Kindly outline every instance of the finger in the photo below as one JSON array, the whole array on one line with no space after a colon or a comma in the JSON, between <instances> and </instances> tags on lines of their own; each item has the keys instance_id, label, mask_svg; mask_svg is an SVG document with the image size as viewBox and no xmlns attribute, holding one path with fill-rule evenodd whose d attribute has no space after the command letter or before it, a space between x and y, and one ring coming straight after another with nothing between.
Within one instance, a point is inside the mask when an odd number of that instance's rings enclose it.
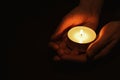
<instances>
[{"instance_id":1,"label":"finger","mask_svg":"<svg viewBox=\"0 0 120 80\"><path fill-rule=\"evenodd\" d=\"M106 45L106 47L100 52L98 52L100 53L96 55L93 60L99 59L100 58L106 55L107 55L117 42L116 40L112 41L110 44Z\"/></svg>"},{"instance_id":2,"label":"finger","mask_svg":"<svg viewBox=\"0 0 120 80\"><path fill-rule=\"evenodd\" d=\"M91 17L93 18L89 18L91 19L82 24L84 25L93 29L93 30L97 30L96 29L98 25L98 18L94 17Z\"/></svg>"},{"instance_id":3,"label":"finger","mask_svg":"<svg viewBox=\"0 0 120 80\"><path fill-rule=\"evenodd\" d=\"M105 30L107 33L108 31L107 32L106 29L106 24L100 31L100 32L97 39L92 43L90 44L87 50L87 53L88 57L93 57L99 53L102 49L104 49L105 46L109 44L109 43L112 39L112 36L107 35L105 32ZM108 39L109 39L109 40L108 41Z\"/></svg>"},{"instance_id":4,"label":"finger","mask_svg":"<svg viewBox=\"0 0 120 80\"><path fill-rule=\"evenodd\" d=\"M66 55L70 55L71 54L71 50L70 49L66 47L64 50L64 52Z\"/></svg>"},{"instance_id":5,"label":"finger","mask_svg":"<svg viewBox=\"0 0 120 80\"><path fill-rule=\"evenodd\" d=\"M64 60L73 61L82 62L86 62L87 61L87 57L86 54L81 54L83 55L67 55L61 56L61 59Z\"/></svg>"},{"instance_id":6,"label":"finger","mask_svg":"<svg viewBox=\"0 0 120 80\"><path fill-rule=\"evenodd\" d=\"M65 43L66 42L62 41L61 42L59 45L60 48L59 48L58 52L57 52L59 56L61 56L65 54Z\"/></svg>"},{"instance_id":7,"label":"finger","mask_svg":"<svg viewBox=\"0 0 120 80\"><path fill-rule=\"evenodd\" d=\"M104 41L99 38L97 40L90 44L87 50L87 55L90 57L92 57L96 55L105 45L106 44L105 41Z\"/></svg>"},{"instance_id":8,"label":"finger","mask_svg":"<svg viewBox=\"0 0 120 80\"><path fill-rule=\"evenodd\" d=\"M78 55L79 54L79 50L76 48L75 48L71 51L71 55Z\"/></svg>"},{"instance_id":9,"label":"finger","mask_svg":"<svg viewBox=\"0 0 120 80\"><path fill-rule=\"evenodd\" d=\"M86 22L86 23L82 25L89 27L94 30L96 30L97 26L97 22L96 25L94 21L93 23L91 22Z\"/></svg>"},{"instance_id":10,"label":"finger","mask_svg":"<svg viewBox=\"0 0 120 80\"><path fill-rule=\"evenodd\" d=\"M62 54L68 54L72 51L67 47L67 41L66 37L62 40L64 41L61 41L60 45L59 43L60 49L61 49L65 52Z\"/></svg>"},{"instance_id":11,"label":"finger","mask_svg":"<svg viewBox=\"0 0 120 80\"><path fill-rule=\"evenodd\" d=\"M68 55L71 53L71 50L66 47L62 46L64 47L60 47L57 52L59 56Z\"/></svg>"},{"instance_id":12,"label":"finger","mask_svg":"<svg viewBox=\"0 0 120 80\"><path fill-rule=\"evenodd\" d=\"M57 50L58 55L61 56L65 55L65 53L64 49L61 49L61 48Z\"/></svg>"},{"instance_id":13,"label":"finger","mask_svg":"<svg viewBox=\"0 0 120 80\"><path fill-rule=\"evenodd\" d=\"M59 56L54 56L53 60L58 61L62 60L61 59Z\"/></svg>"},{"instance_id":14,"label":"finger","mask_svg":"<svg viewBox=\"0 0 120 80\"><path fill-rule=\"evenodd\" d=\"M72 27L82 24L84 22L82 20L78 20L76 19L77 17L75 19L75 15L73 18L73 15L68 15L64 17L62 21L59 25L54 34L52 37L53 39L61 35L65 32Z\"/></svg>"},{"instance_id":15,"label":"finger","mask_svg":"<svg viewBox=\"0 0 120 80\"><path fill-rule=\"evenodd\" d=\"M54 50L58 50L59 49L59 45L58 44L54 42L50 42L49 44L51 48L52 47Z\"/></svg>"},{"instance_id":16,"label":"finger","mask_svg":"<svg viewBox=\"0 0 120 80\"><path fill-rule=\"evenodd\" d=\"M73 23L69 20L63 20L59 25L54 34L52 37L52 39L56 39L56 38L61 36L64 31L70 26L71 26L71 23Z\"/></svg>"}]
</instances>

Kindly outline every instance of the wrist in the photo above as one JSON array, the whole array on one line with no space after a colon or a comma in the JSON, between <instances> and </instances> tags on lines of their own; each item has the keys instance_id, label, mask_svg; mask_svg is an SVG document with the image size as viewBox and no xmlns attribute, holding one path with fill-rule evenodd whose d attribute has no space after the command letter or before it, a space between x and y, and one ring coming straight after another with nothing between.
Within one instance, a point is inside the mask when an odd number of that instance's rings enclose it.
<instances>
[{"instance_id":1,"label":"wrist","mask_svg":"<svg viewBox=\"0 0 120 80\"><path fill-rule=\"evenodd\" d=\"M79 7L81 7L84 11L91 12L94 14L98 14L102 11L101 10L103 4L103 0L81 0L78 6Z\"/></svg>"},{"instance_id":2,"label":"wrist","mask_svg":"<svg viewBox=\"0 0 120 80\"><path fill-rule=\"evenodd\" d=\"M100 14L100 11L96 11L96 10L89 8L91 7L87 7L80 5L78 5L78 7L80 11L85 12L83 13L91 16L96 16L97 18Z\"/></svg>"}]
</instances>

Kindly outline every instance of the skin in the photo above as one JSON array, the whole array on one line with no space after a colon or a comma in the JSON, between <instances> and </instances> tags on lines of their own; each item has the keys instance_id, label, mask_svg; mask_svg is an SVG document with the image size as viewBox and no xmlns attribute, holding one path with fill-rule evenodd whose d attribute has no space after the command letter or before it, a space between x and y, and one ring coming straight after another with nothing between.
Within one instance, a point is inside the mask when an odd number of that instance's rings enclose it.
<instances>
[{"instance_id":1,"label":"skin","mask_svg":"<svg viewBox=\"0 0 120 80\"><path fill-rule=\"evenodd\" d=\"M120 42L120 30L119 32L120 25L120 21L112 21L110 22L103 26L103 27L99 33L99 35L97 39L96 38L96 42L95 40L92 44L91 43L87 50L87 54L91 57L93 56L93 60L99 59L100 58L110 53L108 52L114 47L115 47L116 44Z\"/></svg>"},{"instance_id":2,"label":"skin","mask_svg":"<svg viewBox=\"0 0 120 80\"><path fill-rule=\"evenodd\" d=\"M56 32L52 35L50 45L55 51L56 49L57 54L54 58L54 60L58 61L61 60L68 60L82 62L82 63L87 62L88 58L88 57L93 59L91 60L96 60L108 54L110 49L112 49L115 45L116 44L120 41L120 32L118 28L120 27L120 21L114 21L107 23L109 24L104 25L102 29L100 31L98 37L94 42L89 45L87 49L85 54L79 54L80 52L78 48L73 48L72 50L67 47L66 42L67 44L66 36L64 35L65 33L64 31L69 28L72 27L79 25L82 25L87 26L95 30L96 30L97 26L98 26L99 18L100 11L102 6L103 0L87 0L88 1L86 4L86 0L82 0L81 0L80 5L79 5L76 7L69 13L65 16L60 24L56 30ZM115 34L117 35L114 35Z\"/></svg>"}]
</instances>

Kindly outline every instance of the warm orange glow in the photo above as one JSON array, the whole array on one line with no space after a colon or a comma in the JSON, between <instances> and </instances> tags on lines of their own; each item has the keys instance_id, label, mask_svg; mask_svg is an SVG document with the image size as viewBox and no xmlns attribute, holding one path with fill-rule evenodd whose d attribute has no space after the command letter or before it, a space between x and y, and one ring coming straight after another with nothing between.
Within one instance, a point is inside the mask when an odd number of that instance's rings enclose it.
<instances>
[{"instance_id":1,"label":"warm orange glow","mask_svg":"<svg viewBox=\"0 0 120 80\"><path fill-rule=\"evenodd\" d=\"M74 27L68 31L68 38L74 42L82 44L89 43L93 41L94 39L95 41L96 35L95 31L88 27L82 26L77 26L75 27Z\"/></svg>"}]
</instances>

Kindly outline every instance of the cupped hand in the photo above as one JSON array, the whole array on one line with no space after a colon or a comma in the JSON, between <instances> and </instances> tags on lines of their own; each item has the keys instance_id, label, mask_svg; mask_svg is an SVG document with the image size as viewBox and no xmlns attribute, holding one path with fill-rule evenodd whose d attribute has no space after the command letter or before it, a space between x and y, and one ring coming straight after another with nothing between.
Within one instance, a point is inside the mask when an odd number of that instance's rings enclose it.
<instances>
[{"instance_id":1,"label":"cupped hand","mask_svg":"<svg viewBox=\"0 0 120 80\"><path fill-rule=\"evenodd\" d=\"M87 26L95 30L96 29L98 25L99 15L100 13L95 12L89 9L84 9L84 5L82 8L82 6L78 6L76 7L70 12L65 16L59 25L52 37L53 39L61 35L64 31L65 30L69 28L69 27L73 27L78 25L82 25Z\"/></svg>"},{"instance_id":2,"label":"cupped hand","mask_svg":"<svg viewBox=\"0 0 120 80\"><path fill-rule=\"evenodd\" d=\"M83 62L87 61L86 60L86 54L78 55L79 54L79 50L75 48L71 50L71 49L68 48L66 44L67 43L67 39L66 41L67 37L65 31L70 28L76 26L80 25L87 26L95 30L97 28L98 24L99 17L99 13L93 12L92 12L89 10L84 9L84 7L78 6L75 8L69 13L65 16L60 24L56 30L56 31L52 36L50 43L50 45L58 54L53 58L56 60L62 60L60 59L65 60L65 59L68 60L72 60L70 59Z\"/></svg>"},{"instance_id":3,"label":"cupped hand","mask_svg":"<svg viewBox=\"0 0 120 80\"><path fill-rule=\"evenodd\" d=\"M87 51L87 55L92 58L93 58L93 60L99 59L102 58L102 57L107 55L111 51L113 47L116 47L114 46L120 42L120 30L119 32L120 26L120 21L114 21L112 22L107 23L109 24L104 25L99 34L98 38L95 40L97 41L95 41L88 47Z\"/></svg>"},{"instance_id":4,"label":"cupped hand","mask_svg":"<svg viewBox=\"0 0 120 80\"><path fill-rule=\"evenodd\" d=\"M74 49L71 51L68 52L71 54L63 54L65 53L61 52L65 50L63 49L62 48L60 53L64 53L60 55L62 56L55 56L55 59L58 60L69 60L73 61L82 62L82 63L87 61L88 59L89 58L93 60L96 60L101 58L107 55L108 53L109 55L110 50L114 47L115 47L116 44L120 42L120 30L119 32L120 25L120 21L114 21L112 22L107 23L109 24L104 25L102 29L100 31L98 37L94 42L90 44L88 48L86 53L84 54L79 54L79 50L75 49ZM63 44L65 44L64 42Z\"/></svg>"}]
</instances>

